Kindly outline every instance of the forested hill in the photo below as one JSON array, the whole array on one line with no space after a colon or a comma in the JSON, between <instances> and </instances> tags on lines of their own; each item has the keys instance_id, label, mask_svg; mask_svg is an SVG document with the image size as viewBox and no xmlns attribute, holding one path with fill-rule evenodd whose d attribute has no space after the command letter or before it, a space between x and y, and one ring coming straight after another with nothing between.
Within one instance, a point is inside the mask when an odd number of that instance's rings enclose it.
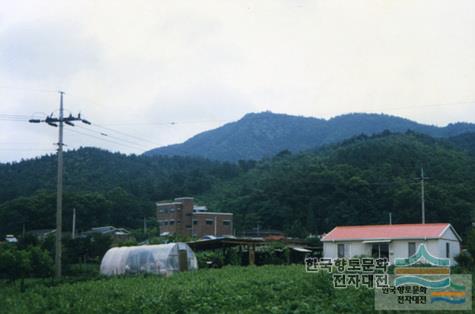
<instances>
[{"instance_id":1,"label":"forested hill","mask_svg":"<svg viewBox=\"0 0 475 314\"><path fill-rule=\"evenodd\" d=\"M112 224L117 226L136 227L142 225L144 216L154 217L154 201L169 199L179 196L190 196L202 193L221 180L232 178L252 165L252 163L241 162L237 165L206 160L201 158L156 156L152 157L119 154L93 148L83 148L75 151L66 152L64 159L64 181L65 201L64 205L65 229L70 228L72 208L76 208L78 213L78 225L81 230L95 226ZM54 219L57 161L56 156L42 156L44 157L24 161L17 163L0 164L0 234L20 231L24 223L28 230L35 229L54 228Z\"/></svg>"},{"instance_id":2,"label":"forested hill","mask_svg":"<svg viewBox=\"0 0 475 314\"><path fill-rule=\"evenodd\" d=\"M338 145L330 146L316 153L303 153L294 155L288 152L283 152L271 159L264 160L249 172L226 183L217 185L201 198L214 209L231 211L235 213L236 226L242 230L258 227L284 230L295 237L310 233L317 234L330 231L335 225L346 225L388 223L388 216L391 211L394 223L416 223L421 221L420 184L416 178L420 175L420 168L424 167L425 175L431 178L426 182L426 216L428 222L451 222L462 235L471 227L471 216L475 208L475 157L454 148L442 140L436 140L428 136L411 133L403 134L386 134L371 137L360 136Z\"/></svg>"},{"instance_id":3,"label":"forested hill","mask_svg":"<svg viewBox=\"0 0 475 314\"><path fill-rule=\"evenodd\" d=\"M94 148L82 148L77 150L66 152L64 156L64 190L68 192L106 192L118 187L139 198L154 200L159 200L177 195L201 193L206 190L217 180L236 176L243 166L207 160L202 158L190 157L177 157L157 156L151 157L120 154ZM57 177L57 162L56 155L50 155L15 163L0 164L0 203L19 196L27 196L40 189L49 190L55 190Z\"/></svg>"},{"instance_id":4,"label":"forested hill","mask_svg":"<svg viewBox=\"0 0 475 314\"><path fill-rule=\"evenodd\" d=\"M219 128L201 133L182 143L158 148L148 151L144 155L162 155L199 156L215 160L221 160L232 161L253 159L258 160L264 157L270 157L283 150L294 152L302 151L341 141L362 134L371 135L388 130L392 132L403 132L410 130L435 137L449 137L468 132L475 132L475 124L465 123L450 124L445 127L439 127L421 124L398 117L380 114L347 114L327 120L267 112L247 114L237 122L229 123Z\"/></svg>"},{"instance_id":5,"label":"forested hill","mask_svg":"<svg viewBox=\"0 0 475 314\"><path fill-rule=\"evenodd\" d=\"M437 139L415 133L395 134L385 132L379 135L354 137L340 144L326 145L318 150L295 154L283 150L274 157L255 162L244 161L234 164L189 157L143 156L130 156L89 148L65 153L65 166L64 229L69 230L73 208L77 209L78 228L82 230L95 226L108 225L137 228L143 224L143 217L154 217L154 201L169 199L180 196L193 196L213 210L234 212L237 232L257 227L278 229L294 236L326 232L336 225L386 223L390 211L395 223L420 222L420 192L417 177L422 166L429 179L426 186L428 221L451 222L462 235L471 224L471 213L475 208L475 155L456 148L445 139ZM56 174L56 159L53 155L11 164L0 164L0 234L21 232L24 223L27 229L54 228ZM458 139L457 145L470 148L471 135Z\"/></svg>"}]
</instances>

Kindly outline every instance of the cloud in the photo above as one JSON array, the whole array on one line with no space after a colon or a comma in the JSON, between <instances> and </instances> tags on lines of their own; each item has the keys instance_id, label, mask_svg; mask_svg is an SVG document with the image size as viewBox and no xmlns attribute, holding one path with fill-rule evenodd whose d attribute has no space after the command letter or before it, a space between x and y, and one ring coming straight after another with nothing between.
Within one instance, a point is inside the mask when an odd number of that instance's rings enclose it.
<instances>
[{"instance_id":1,"label":"cloud","mask_svg":"<svg viewBox=\"0 0 475 314\"><path fill-rule=\"evenodd\" d=\"M56 0L28 1L17 0L6 3L0 13L0 85L19 86L28 89L64 89L66 107L74 113L80 111L93 122L110 126L142 138L151 138L156 146L180 142L195 134L239 118L247 112L268 110L293 114L328 118L350 112L384 112L426 123L441 125L462 120L473 122L475 115L475 2L471 0L412 0L390 1L356 0L349 1L335 0L183 1L84 1L68 2ZM58 95L0 89L2 112L16 114L30 114L37 111L50 112L57 109ZM33 139L43 145L50 145L53 130L39 132L36 127L9 123L0 125L0 132L27 142ZM120 146L70 132L67 136L69 147L92 145L129 152L141 153L140 149ZM27 153L0 153L0 160L12 160Z\"/></svg>"},{"instance_id":2,"label":"cloud","mask_svg":"<svg viewBox=\"0 0 475 314\"><path fill-rule=\"evenodd\" d=\"M83 35L78 26L63 22L56 21L43 24L32 23L28 24L14 25L0 32L0 70L10 77L25 80L67 80L79 72L98 66L100 57L100 49L94 40Z\"/></svg>"}]
</instances>

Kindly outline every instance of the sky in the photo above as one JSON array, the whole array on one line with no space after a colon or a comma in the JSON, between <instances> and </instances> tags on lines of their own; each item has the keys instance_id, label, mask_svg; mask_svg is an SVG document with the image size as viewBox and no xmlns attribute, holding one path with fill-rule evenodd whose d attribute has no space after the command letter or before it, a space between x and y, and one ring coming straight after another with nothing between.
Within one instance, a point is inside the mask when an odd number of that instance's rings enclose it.
<instances>
[{"instance_id":1,"label":"sky","mask_svg":"<svg viewBox=\"0 0 475 314\"><path fill-rule=\"evenodd\" d=\"M181 142L198 133L240 119L245 113L266 111L324 118L352 112L368 112L392 114L423 123L441 126L458 121L475 122L475 1L471 0L312 0L306 0L126 1L20 1L0 0L0 162L10 162L54 152L58 129L42 124L30 124L24 121L31 117L40 118L59 111L59 90L65 91L64 104L67 115L80 113L94 124L65 128L66 149L94 146L114 151L139 154L148 149Z\"/></svg>"}]
</instances>

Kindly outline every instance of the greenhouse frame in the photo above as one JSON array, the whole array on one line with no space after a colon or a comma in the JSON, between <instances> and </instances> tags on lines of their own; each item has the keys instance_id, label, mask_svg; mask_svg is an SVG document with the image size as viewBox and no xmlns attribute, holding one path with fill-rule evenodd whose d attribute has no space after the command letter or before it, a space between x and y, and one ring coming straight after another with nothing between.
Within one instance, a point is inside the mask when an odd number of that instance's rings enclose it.
<instances>
[{"instance_id":1,"label":"greenhouse frame","mask_svg":"<svg viewBox=\"0 0 475 314\"><path fill-rule=\"evenodd\" d=\"M100 270L101 274L109 276L116 275L136 274L143 273L149 273L163 275L169 275L175 272L181 271L194 270L198 270L198 265L196 257L194 253L186 243L168 243L170 244L136 246L128 247L118 247L109 249L104 256L101 263Z\"/></svg>"}]
</instances>

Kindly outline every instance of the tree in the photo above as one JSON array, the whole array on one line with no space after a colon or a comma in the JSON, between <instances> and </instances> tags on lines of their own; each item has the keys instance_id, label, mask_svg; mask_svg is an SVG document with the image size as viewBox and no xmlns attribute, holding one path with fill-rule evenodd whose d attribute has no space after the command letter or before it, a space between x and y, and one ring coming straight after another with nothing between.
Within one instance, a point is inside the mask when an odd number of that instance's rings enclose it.
<instances>
[{"instance_id":1,"label":"tree","mask_svg":"<svg viewBox=\"0 0 475 314\"><path fill-rule=\"evenodd\" d=\"M35 277L39 277L44 278L49 277L53 275L53 269L54 264L52 259L48 253L48 252L42 249L38 246L32 246L27 249L30 255L31 271L31 275Z\"/></svg>"},{"instance_id":2,"label":"tree","mask_svg":"<svg viewBox=\"0 0 475 314\"><path fill-rule=\"evenodd\" d=\"M475 228L472 228L468 233L468 234L465 241L464 242L464 246L468 251L472 257L475 257Z\"/></svg>"}]
</instances>

